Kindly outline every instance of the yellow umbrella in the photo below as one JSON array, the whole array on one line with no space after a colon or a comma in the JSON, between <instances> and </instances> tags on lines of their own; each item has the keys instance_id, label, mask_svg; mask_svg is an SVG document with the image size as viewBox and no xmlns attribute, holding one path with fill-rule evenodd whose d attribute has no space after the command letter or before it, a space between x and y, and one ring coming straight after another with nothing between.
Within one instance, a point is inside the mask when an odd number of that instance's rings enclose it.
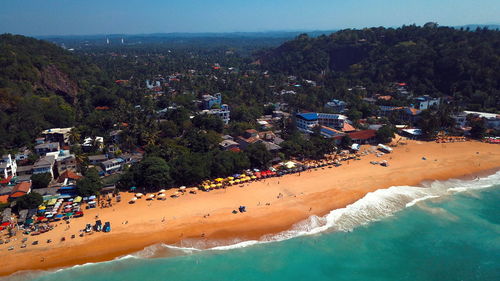
<instances>
[{"instance_id":1,"label":"yellow umbrella","mask_svg":"<svg viewBox=\"0 0 500 281\"><path fill-rule=\"evenodd\" d=\"M215 184L211 184L210 186L211 188L215 188L217 186Z\"/></svg>"},{"instance_id":2,"label":"yellow umbrella","mask_svg":"<svg viewBox=\"0 0 500 281\"><path fill-rule=\"evenodd\" d=\"M233 179L234 181L234 177L228 177L228 179L232 181Z\"/></svg>"},{"instance_id":3,"label":"yellow umbrella","mask_svg":"<svg viewBox=\"0 0 500 281\"><path fill-rule=\"evenodd\" d=\"M220 187L222 187L222 185L223 184L219 183L215 186Z\"/></svg>"},{"instance_id":4,"label":"yellow umbrella","mask_svg":"<svg viewBox=\"0 0 500 281\"><path fill-rule=\"evenodd\" d=\"M216 178L215 181L217 182L221 182L225 179L221 178Z\"/></svg>"},{"instance_id":5,"label":"yellow umbrella","mask_svg":"<svg viewBox=\"0 0 500 281\"><path fill-rule=\"evenodd\" d=\"M257 177L255 176L251 176L251 179L257 179Z\"/></svg>"},{"instance_id":6,"label":"yellow umbrella","mask_svg":"<svg viewBox=\"0 0 500 281\"><path fill-rule=\"evenodd\" d=\"M238 179L237 179L233 182L238 183L241 181Z\"/></svg>"},{"instance_id":7,"label":"yellow umbrella","mask_svg":"<svg viewBox=\"0 0 500 281\"><path fill-rule=\"evenodd\" d=\"M165 189L162 189L158 192L161 193L162 193L166 191Z\"/></svg>"},{"instance_id":8,"label":"yellow umbrella","mask_svg":"<svg viewBox=\"0 0 500 281\"><path fill-rule=\"evenodd\" d=\"M235 181L231 180L230 179L229 184L231 184L231 185L235 183Z\"/></svg>"},{"instance_id":9,"label":"yellow umbrella","mask_svg":"<svg viewBox=\"0 0 500 281\"><path fill-rule=\"evenodd\" d=\"M251 177L246 177L245 179L248 181L252 180L251 179Z\"/></svg>"},{"instance_id":10,"label":"yellow umbrella","mask_svg":"<svg viewBox=\"0 0 500 281\"><path fill-rule=\"evenodd\" d=\"M46 207L42 205L43 206L41 206L37 209L42 210L46 209Z\"/></svg>"},{"instance_id":11,"label":"yellow umbrella","mask_svg":"<svg viewBox=\"0 0 500 281\"><path fill-rule=\"evenodd\" d=\"M238 177L243 178L247 176L244 174L242 174Z\"/></svg>"}]
</instances>

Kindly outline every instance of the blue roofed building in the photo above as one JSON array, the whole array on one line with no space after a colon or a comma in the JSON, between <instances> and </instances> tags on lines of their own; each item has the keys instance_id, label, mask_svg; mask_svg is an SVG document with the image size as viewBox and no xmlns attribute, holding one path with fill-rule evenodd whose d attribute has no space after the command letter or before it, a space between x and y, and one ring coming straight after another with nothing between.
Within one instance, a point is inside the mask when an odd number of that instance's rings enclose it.
<instances>
[{"instance_id":1,"label":"blue roofed building","mask_svg":"<svg viewBox=\"0 0 500 281\"><path fill-rule=\"evenodd\" d=\"M312 133L313 128L319 125L318 118L318 114L316 113L300 113L296 115L296 125L299 130L306 133Z\"/></svg>"},{"instance_id":2,"label":"blue roofed building","mask_svg":"<svg viewBox=\"0 0 500 281\"><path fill-rule=\"evenodd\" d=\"M202 98L202 106L204 110L207 110L212 109L213 106L218 105L216 106L221 106L222 102L222 98L220 93L217 93L212 96L213 95L203 95Z\"/></svg>"}]
</instances>

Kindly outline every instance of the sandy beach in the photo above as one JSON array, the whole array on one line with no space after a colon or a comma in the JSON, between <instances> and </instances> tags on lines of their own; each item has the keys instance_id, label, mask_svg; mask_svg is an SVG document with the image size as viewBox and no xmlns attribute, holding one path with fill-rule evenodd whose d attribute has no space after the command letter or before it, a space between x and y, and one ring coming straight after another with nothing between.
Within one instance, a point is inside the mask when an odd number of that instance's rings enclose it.
<instances>
[{"instance_id":1,"label":"sandy beach","mask_svg":"<svg viewBox=\"0 0 500 281\"><path fill-rule=\"evenodd\" d=\"M26 236L28 240L26 249L20 249L22 235L18 234L16 240L0 247L3 256L0 275L5 276L21 270L48 269L108 260L137 251L155 243L180 244L183 240L196 239L219 242L260 238L266 234L278 233L313 215L323 215L334 209L341 208L356 201L371 191L397 185L418 185L424 181L466 177L482 173L492 173L500 168L500 146L477 142L469 142L442 144L431 142L409 141L407 145L402 145L394 149L393 153L378 157L372 154L355 161L344 162L341 167L321 168L297 174L274 178L228 188L195 194L186 194L174 199L147 201L143 198L132 204L127 203L134 194L122 193L123 201L110 208L86 210L84 218L73 219L68 230L63 222L52 231L38 236ZM96 215L103 221L111 221L112 233L96 233L83 237L78 237L79 231L88 223L94 223ZM388 160L389 167L369 164L373 161ZM247 213L231 214L240 205L246 206ZM40 245L30 245L33 240L38 240ZM6 249L11 246L16 247L12 252ZM76 239L69 239L72 234L76 235ZM47 239L52 239L53 243L47 244ZM63 236L67 241L61 242Z\"/></svg>"}]
</instances>

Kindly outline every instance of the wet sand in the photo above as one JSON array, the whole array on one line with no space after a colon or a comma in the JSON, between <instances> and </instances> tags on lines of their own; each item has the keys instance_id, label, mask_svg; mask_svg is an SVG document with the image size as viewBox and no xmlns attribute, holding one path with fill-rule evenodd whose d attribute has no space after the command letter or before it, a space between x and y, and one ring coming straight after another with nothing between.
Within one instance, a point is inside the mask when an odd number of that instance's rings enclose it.
<instances>
[{"instance_id":1,"label":"wet sand","mask_svg":"<svg viewBox=\"0 0 500 281\"><path fill-rule=\"evenodd\" d=\"M294 224L314 215L322 216L334 209L341 208L360 199L368 192L397 185L416 185L425 181L465 177L480 173L484 174L491 173L500 168L500 146L476 142L442 144L425 142L410 142L406 145L397 147L393 153L378 157L374 155L363 156L359 161L351 160L340 167L324 168L278 178L273 178L220 190L183 195L175 199L169 197L164 201L139 199L136 204L127 204L133 194L122 193L122 202L115 204L111 208L87 210L83 218L73 219L69 231L63 222L52 231L38 236L28 236L27 248L20 249L22 234L17 234L17 240L0 246L3 257L0 275L4 276L23 270L48 269L109 260L141 250L150 245L161 243L182 245L183 241L195 239L224 244L241 240L258 239L267 234L277 233L291 228ZM83 237L78 237L79 231L88 223L94 223L96 214L103 222L111 221L112 233L96 233ZM389 168L370 164L370 161L388 160ZM246 206L247 213L231 214L241 205ZM33 240L38 240L40 245L30 245ZM9 246L14 246L16 250L8 251ZM76 239L69 239L72 234L76 235ZM52 239L53 243L47 244L47 239ZM67 240L60 242L62 236Z\"/></svg>"}]
</instances>

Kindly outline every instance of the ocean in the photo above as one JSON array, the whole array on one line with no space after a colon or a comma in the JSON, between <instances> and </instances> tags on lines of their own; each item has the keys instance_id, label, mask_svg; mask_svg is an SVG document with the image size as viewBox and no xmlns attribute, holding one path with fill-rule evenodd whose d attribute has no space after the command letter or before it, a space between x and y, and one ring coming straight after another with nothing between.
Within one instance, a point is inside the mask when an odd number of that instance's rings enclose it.
<instances>
[{"instance_id":1,"label":"ocean","mask_svg":"<svg viewBox=\"0 0 500 281\"><path fill-rule=\"evenodd\" d=\"M367 194L364 198L343 209L335 210L323 217L312 217L308 220L298 224L291 230L273 236L265 237L260 241L244 241L230 245L222 245L207 249L202 241L190 241L176 247L167 245L154 245L134 254L107 262L89 264L51 271L25 272L9 277L10 280L35 280L39 281L64 280L82 281L147 280L409 280L500 280L500 172L493 175L473 180L454 180L429 182L418 187L406 186L397 186Z\"/></svg>"}]
</instances>

